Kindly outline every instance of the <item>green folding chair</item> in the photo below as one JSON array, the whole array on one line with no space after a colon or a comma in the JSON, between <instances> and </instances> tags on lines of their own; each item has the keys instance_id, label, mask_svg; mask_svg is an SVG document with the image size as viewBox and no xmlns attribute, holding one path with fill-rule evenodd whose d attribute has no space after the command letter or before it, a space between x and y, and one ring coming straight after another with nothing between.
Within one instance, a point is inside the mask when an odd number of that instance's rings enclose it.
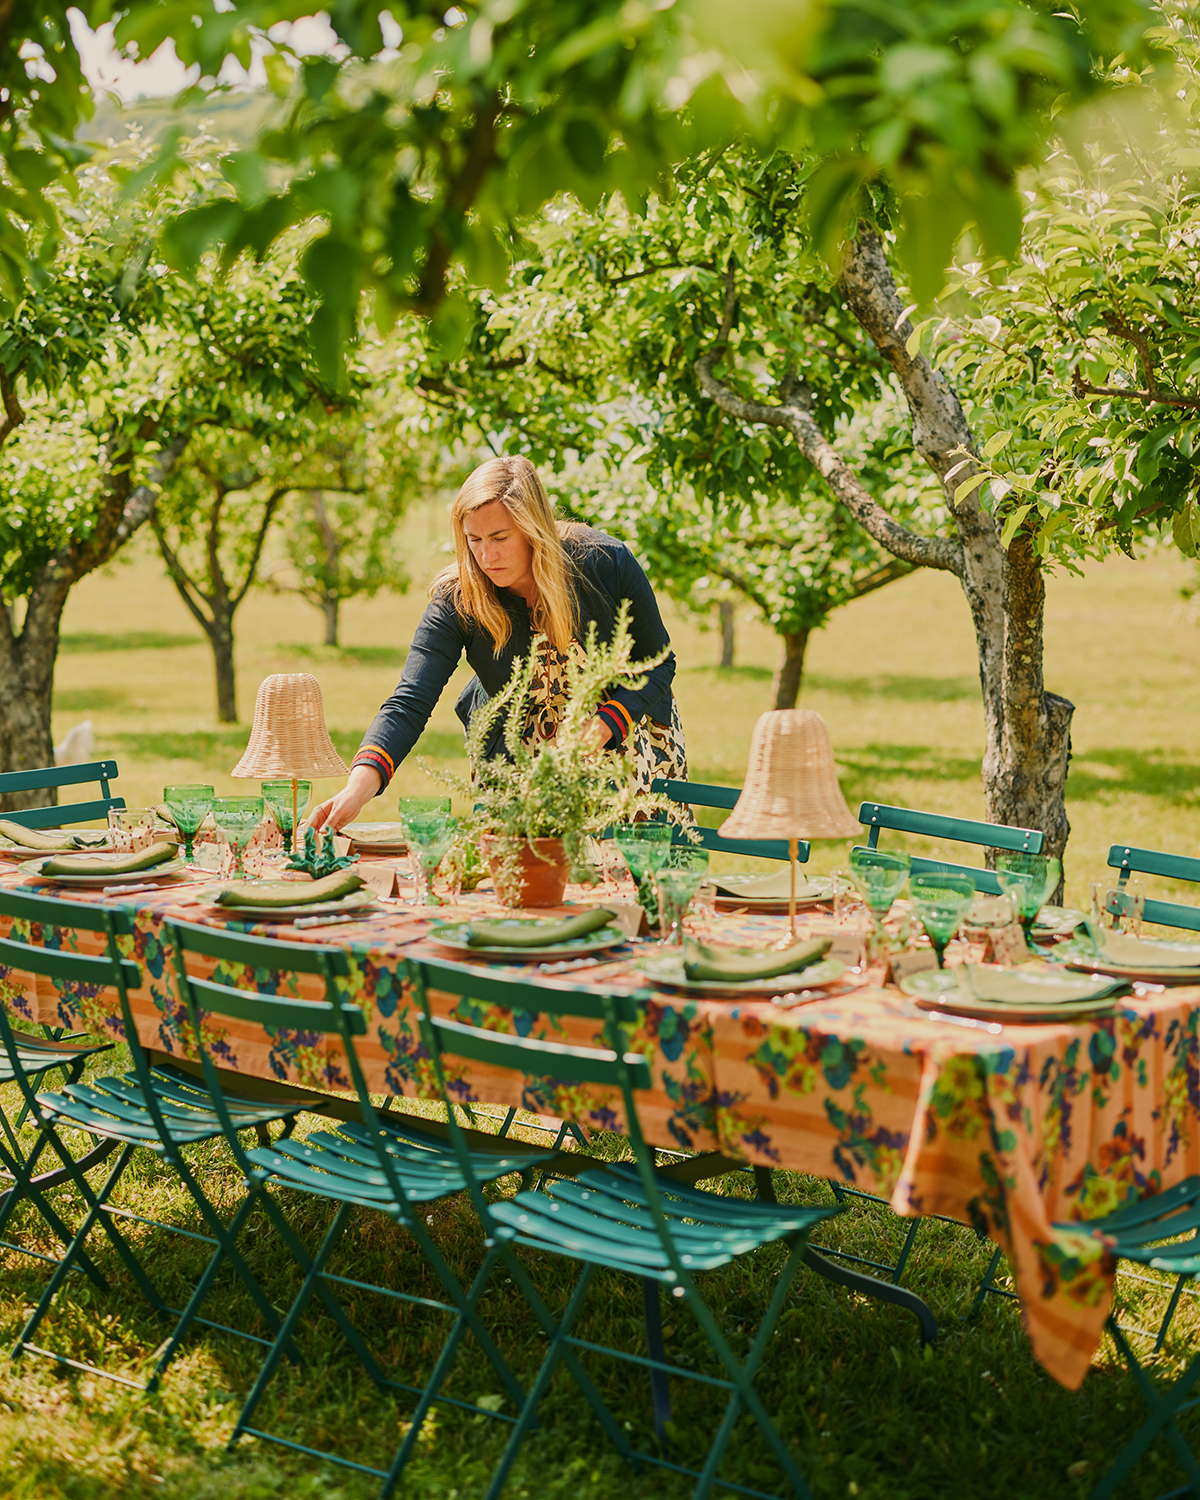
<instances>
[{"instance_id":1,"label":"green folding chair","mask_svg":"<svg viewBox=\"0 0 1200 1500\"><path fill-rule=\"evenodd\" d=\"M868 848L878 848L880 831L887 830L1005 851L1041 853L1045 834L1037 830L956 818L905 808L867 802L860 804L858 819L868 830ZM1002 894L994 872L974 865L963 865L929 857L912 856L912 872L952 872L967 875L973 880L977 891L995 895Z\"/></svg>"},{"instance_id":2,"label":"green folding chair","mask_svg":"<svg viewBox=\"0 0 1200 1500\"><path fill-rule=\"evenodd\" d=\"M1057 1226L1077 1233L1085 1229L1102 1238L1119 1261L1136 1264L1190 1280L1200 1275L1200 1177L1193 1176L1176 1186L1096 1220ZM1156 1386L1150 1371L1138 1359L1114 1313L1109 1316L1107 1327L1150 1413L1091 1492L1090 1500L1109 1500L1159 1438L1167 1439L1189 1483L1162 1496L1161 1500L1200 1494L1200 1463L1178 1424L1178 1417L1200 1404L1191 1394L1200 1379L1200 1353L1196 1354L1183 1372L1172 1383L1162 1388Z\"/></svg>"},{"instance_id":3,"label":"green folding chair","mask_svg":"<svg viewBox=\"0 0 1200 1500\"><path fill-rule=\"evenodd\" d=\"M501 1250L490 1246L469 1290L465 1291L426 1228L427 1205L481 1183L492 1183L518 1172L528 1181L536 1168L579 1169L588 1159L456 1127L456 1140L464 1142L462 1159L437 1123L376 1109L356 1049L356 1039L367 1034L364 1013L341 994L350 970L347 954L340 949L271 941L182 924L166 924L166 934L174 949L180 991L197 1037L205 1081L238 1163L250 1183L264 1194L267 1214L302 1275L302 1282L238 1418L229 1447L246 1434L382 1479L382 1495L390 1494L412 1454L431 1406L437 1402L481 1415L478 1405L440 1393L459 1345L468 1329L517 1407L526 1395L479 1316L478 1305ZM264 1148L245 1149L237 1138L237 1121L205 1040L201 1021L205 1014L235 1018L267 1027L335 1037L342 1043L362 1119ZM386 1470L254 1425L255 1412L314 1294L319 1297L364 1370L379 1389L417 1396L408 1431ZM388 1378L337 1298L339 1286L365 1291L450 1316L451 1322L427 1386ZM407 1232L446 1292L445 1301L337 1274L328 1267L357 1209L378 1211ZM330 1200L338 1209L315 1254L310 1254L267 1189L286 1188ZM262 990L248 991L188 973L187 960L192 953L251 967ZM324 982L323 1001L282 999L279 975L314 974ZM515 1419L498 1412L490 1414L509 1424Z\"/></svg>"},{"instance_id":4,"label":"green folding chair","mask_svg":"<svg viewBox=\"0 0 1200 1500\"><path fill-rule=\"evenodd\" d=\"M104 936L105 954L94 958L8 939L3 952L14 968L71 982L111 986L118 996L123 1033L133 1061L132 1072L85 1081L69 1080L59 1090L26 1095L37 1127L55 1144L63 1127L78 1130L117 1153L117 1159L98 1193L85 1176L88 1160L75 1161L59 1147L65 1177L83 1200L87 1211L11 1352L14 1358L30 1353L143 1390L153 1392L189 1329L196 1323L266 1345L267 1339L200 1316L200 1309L224 1264L230 1264L250 1294L273 1336L280 1326L279 1317L235 1244L254 1206L256 1194L250 1191L226 1224L201 1187L200 1176L186 1161L183 1149L222 1138L223 1126L209 1094L190 1075L169 1066L151 1067L137 1036L127 991L141 985L140 969L120 954L117 938L133 934L130 916L121 909L0 891L0 912L57 931L60 944L74 945L76 930ZM156 1351L154 1367L146 1381L135 1380L41 1346L33 1341L72 1268L92 1266L85 1245L98 1226L155 1312L175 1319L171 1333ZM112 1204L112 1196L139 1148L147 1150L172 1167L199 1210L209 1234L199 1234L175 1224L152 1219ZM160 1229L209 1246L213 1253L184 1308L167 1304L121 1226L122 1222ZM224 1101L237 1130L254 1129L265 1136L268 1125L280 1122L287 1133L302 1105L267 1102L262 1098Z\"/></svg>"},{"instance_id":5,"label":"green folding chair","mask_svg":"<svg viewBox=\"0 0 1200 1500\"><path fill-rule=\"evenodd\" d=\"M571 1375L619 1455L634 1468L650 1463L695 1477L697 1500L718 1484L758 1497L765 1493L719 1479L719 1464L739 1416L747 1411L797 1496L810 1497L804 1477L754 1388L754 1379L802 1262L810 1229L841 1211L837 1206L791 1206L717 1195L662 1177L639 1124L635 1095L651 1087L651 1071L644 1057L625 1051L624 1032L637 1022L640 996L580 988L536 986L464 966L409 959L406 963L421 1010L421 1028L448 1111L449 1133L488 1243L493 1245L548 1340L547 1352L486 1494L498 1496L559 1365ZM633 1161L591 1169L578 1180L551 1177L541 1190L490 1202L452 1108L447 1064L453 1058L500 1067L539 1081L607 1088L622 1100ZM726 1393L726 1403L700 1470L637 1448L584 1369L579 1356L587 1351L606 1354L667 1379L693 1380ZM664 1287L693 1313L724 1373L718 1377L670 1363L652 1350L647 1356L592 1343L573 1334L595 1274L601 1267L626 1274L657 1290ZM771 1244L783 1244L787 1253L747 1358L738 1358L700 1294L694 1278ZM602 1046L582 1049L537 1037L486 1031L434 1015L428 998L433 989L597 1024ZM518 1246L565 1258L582 1267L561 1319L553 1316L517 1250Z\"/></svg>"},{"instance_id":6,"label":"green folding chair","mask_svg":"<svg viewBox=\"0 0 1200 1500\"><path fill-rule=\"evenodd\" d=\"M100 796L89 801L42 808L17 810L3 814L7 819L33 829L59 828L71 824L106 818L110 808L125 808L125 799L110 792L109 781L118 776L116 761L106 760L75 765L47 767L28 770L0 773L0 798L19 793L98 783Z\"/></svg>"},{"instance_id":7,"label":"green folding chair","mask_svg":"<svg viewBox=\"0 0 1200 1500\"><path fill-rule=\"evenodd\" d=\"M0 1106L0 1183L7 1182L0 1192L0 1247L54 1265L60 1259L4 1237L17 1209L29 1202L65 1247L70 1245L73 1235L45 1194L68 1179L72 1170L87 1171L109 1154L113 1148L105 1142L76 1161L51 1125L43 1121L32 1131L33 1139L22 1139L21 1126L35 1108L35 1095L53 1073L61 1072L65 1083L77 1082L87 1061L111 1049L109 1041L78 1044L34 1035L14 1027L6 1006L0 1001L0 1085L13 1085L22 1104L14 1113ZM103 986L112 982L113 961L109 955L90 956L43 948L37 950L38 971L58 984ZM0 912L20 923L44 923L48 914L43 900L0 890ZM29 945L17 935L0 941L0 978L31 971ZM78 925L90 931L103 930L100 921L83 908L72 908L84 918ZM108 1284L88 1258L79 1265L101 1289ZM49 1150L65 1164L38 1172L39 1165Z\"/></svg>"},{"instance_id":8,"label":"green folding chair","mask_svg":"<svg viewBox=\"0 0 1200 1500\"><path fill-rule=\"evenodd\" d=\"M1135 902L1127 887L1131 874L1148 874L1175 881L1200 883L1200 858L1178 855L1146 849L1123 843L1115 843L1108 849L1107 866L1118 870L1118 889L1107 892L1105 910L1116 919L1133 915ZM1146 898L1143 904L1142 921L1194 931L1200 931L1200 908L1189 904Z\"/></svg>"},{"instance_id":9,"label":"green folding chair","mask_svg":"<svg viewBox=\"0 0 1200 1500\"><path fill-rule=\"evenodd\" d=\"M671 800L687 806L732 811L741 795L741 789L656 777L651 784L651 791L667 795ZM724 838L714 829L697 825L691 830L698 834L700 846L712 851L759 858L787 861L789 857L788 840L741 840ZM672 836L672 844L694 844L684 828L676 826ZM806 863L810 855L810 843L798 841L797 863Z\"/></svg>"}]
</instances>

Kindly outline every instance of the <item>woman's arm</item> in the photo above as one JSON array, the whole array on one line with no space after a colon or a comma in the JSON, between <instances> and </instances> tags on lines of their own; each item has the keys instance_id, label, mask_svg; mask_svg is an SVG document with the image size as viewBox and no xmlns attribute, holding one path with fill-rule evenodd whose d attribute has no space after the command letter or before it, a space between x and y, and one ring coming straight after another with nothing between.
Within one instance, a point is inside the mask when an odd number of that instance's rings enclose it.
<instances>
[{"instance_id":1,"label":"woman's arm","mask_svg":"<svg viewBox=\"0 0 1200 1500\"><path fill-rule=\"evenodd\" d=\"M617 551L614 609L625 599L630 604L630 631L636 660L650 657L670 646L670 639L662 620L654 592L644 572L628 547L623 544ZM609 744L621 744L639 720L648 714L665 722L669 721L671 689L675 672L674 653L669 654L648 673L645 686L637 691L623 686L612 689L597 715L609 732Z\"/></svg>"},{"instance_id":2,"label":"woman's arm","mask_svg":"<svg viewBox=\"0 0 1200 1500\"><path fill-rule=\"evenodd\" d=\"M431 600L416 630L398 687L381 707L357 751L345 790L314 808L307 821L316 829L328 824L336 829L353 820L368 802L385 790L397 766L411 751L423 731L442 692L460 660L468 639L468 628L449 599L442 597Z\"/></svg>"}]
</instances>

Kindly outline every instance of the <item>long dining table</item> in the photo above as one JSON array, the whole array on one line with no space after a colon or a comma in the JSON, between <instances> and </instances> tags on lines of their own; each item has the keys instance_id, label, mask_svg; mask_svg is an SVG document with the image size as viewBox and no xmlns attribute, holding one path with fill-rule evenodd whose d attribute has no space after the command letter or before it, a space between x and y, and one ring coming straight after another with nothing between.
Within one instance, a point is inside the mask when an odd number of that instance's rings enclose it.
<instances>
[{"instance_id":1,"label":"long dining table","mask_svg":"<svg viewBox=\"0 0 1200 1500\"><path fill-rule=\"evenodd\" d=\"M825 996L785 1007L767 997L699 998L654 984L636 965L649 946L635 941L565 967L528 961L504 964L537 984L607 985L640 991L640 1024L629 1043L652 1062L653 1088L638 1105L644 1131L655 1144L685 1152L716 1152L749 1165L811 1173L885 1198L900 1216L943 1214L987 1235L1007 1253L1035 1357L1065 1387L1079 1386L1100 1343L1113 1290L1114 1259L1086 1223L1126 1201L1153 1194L1200 1170L1200 987L1180 987L1117 1001L1111 1014L1079 1023L1004 1024L1000 1029L935 1018L868 969ZM284 940L337 945L351 960L345 996L363 1009L368 1027L359 1052L370 1087L395 1096L425 1096L433 1087L403 962L408 955L460 960L431 936L434 922L499 914L490 890L462 896L453 908L381 907L350 923L299 930L283 921L238 922L197 900L194 886L167 883L126 896L39 887L67 899L115 902L131 912L135 933L125 942L143 977L129 998L140 1040L157 1053L193 1063L198 1051L175 985L163 921L215 924ZM246 1076L335 1095L351 1086L339 1042L313 1032L265 1032L236 1022L205 1021L207 1044L219 1064ZM117 997L0 968L0 997L16 1019L119 1038L123 1031ZM462 1102L510 1106L578 1121L590 1130L621 1130L621 1102L594 1090L517 1084L513 1076L474 1066L454 1080ZM586 1046L598 1040L583 1023L573 1032L534 1010L511 1011L435 995L432 1002L465 1023L502 1031L535 1031ZM707 919L706 937L730 945L764 946L780 937L784 918L731 913ZM832 913L817 909L800 919L813 934L834 929ZM251 987L254 975L209 963L224 982ZM568 888L571 909L603 903L593 891ZM318 998L311 979L296 979L296 996ZM4 886L27 878L11 868L0 874Z\"/></svg>"}]
</instances>

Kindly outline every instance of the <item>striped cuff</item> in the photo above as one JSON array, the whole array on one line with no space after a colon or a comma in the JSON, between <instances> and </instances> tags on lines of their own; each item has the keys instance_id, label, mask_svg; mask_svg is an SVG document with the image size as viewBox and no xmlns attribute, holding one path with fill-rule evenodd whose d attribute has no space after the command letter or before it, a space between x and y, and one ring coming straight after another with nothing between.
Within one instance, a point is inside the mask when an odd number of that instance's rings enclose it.
<instances>
[{"instance_id":1,"label":"striped cuff","mask_svg":"<svg viewBox=\"0 0 1200 1500\"><path fill-rule=\"evenodd\" d=\"M395 766L393 760L387 752L376 746L367 745L360 748L352 762L352 768L360 765L368 765L382 777L380 791L384 791L394 774Z\"/></svg>"},{"instance_id":2,"label":"striped cuff","mask_svg":"<svg viewBox=\"0 0 1200 1500\"><path fill-rule=\"evenodd\" d=\"M609 700L599 706L597 713L610 728L612 735L609 748L615 748L622 745L633 729L633 720L624 706L614 700Z\"/></svg>"}]
</instances>

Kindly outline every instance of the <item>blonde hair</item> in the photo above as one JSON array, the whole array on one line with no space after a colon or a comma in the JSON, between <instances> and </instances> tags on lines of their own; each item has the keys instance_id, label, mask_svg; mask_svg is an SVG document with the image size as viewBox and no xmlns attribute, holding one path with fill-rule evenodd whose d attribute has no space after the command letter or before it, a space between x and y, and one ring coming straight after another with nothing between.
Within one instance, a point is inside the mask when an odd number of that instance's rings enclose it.
<instances>
[{"instance_id":1,"label":"blonde hair","mask_svg":"<svg viewBox=\"0 0 1200 1500\"><path fill-rule=\"evenodd\" d=\"M461 616L475 620L493 639L497 656L512 634L511 618L497 597L496 587L480 568L467 545L465 519L484 506L500 501L507 508L515 527L532 546L531 566L539 597L530 609L531 626L561 652L566 652L577 630L577 606L569 575L570 563L561 540L580 528L556 521L548 496L532 464L522 456L499 456L483 463L468 476L452 505L451 515L456 561L436 576L429 588L430 596L450 593Z\"/></svg>"}]
</instances>

